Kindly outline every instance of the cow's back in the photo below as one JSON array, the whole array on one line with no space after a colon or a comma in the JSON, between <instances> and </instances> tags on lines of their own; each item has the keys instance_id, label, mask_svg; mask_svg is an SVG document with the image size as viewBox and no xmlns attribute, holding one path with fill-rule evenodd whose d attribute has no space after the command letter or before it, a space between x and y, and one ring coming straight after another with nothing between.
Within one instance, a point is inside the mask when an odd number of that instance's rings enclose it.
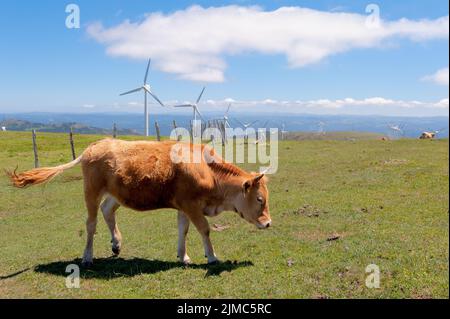
<instances>
[{"instance_id":1,"label":"cow's back","mask_svg":"<svg viewBox=\"0 0 450 319\"><path fill-rule=\"evenodd\" d=\"M85 177L92 179L85 182L97 184L106 192L117 198L122 205L138 210L148 210L160 208L171 207L171 203L177 167L170 160L170 149L174 142L162 142L140 141L131 142L111 139L106 139L92 144L84 151L82 163Z\"/></svg>"}]
</instances>

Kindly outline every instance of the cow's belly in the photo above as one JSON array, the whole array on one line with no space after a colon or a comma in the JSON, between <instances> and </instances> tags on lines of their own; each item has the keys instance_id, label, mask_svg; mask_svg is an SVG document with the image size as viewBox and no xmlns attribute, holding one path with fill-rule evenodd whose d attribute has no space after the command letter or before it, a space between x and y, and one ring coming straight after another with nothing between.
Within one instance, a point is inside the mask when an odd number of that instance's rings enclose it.
<instances>
[{"instance_id":1,"label":"cow's belly","mask_svg":"<svg viewBox=\"0 0 450 319\"><path fill-rule=\"evenodd\" d=\"M108 170L112 178L108 181L107 191L117 198L120 203L125 206L139 211L152 210L162 208L171 208L171 199L173 195L173 186L175 176L172 163L167 153L150 154L148 155L144 152L139 152L133 149L114 161L114 164Z\"/></svg>"},{"instance_id":2,"label":"cow's belly","mask_svg":"<svg viewBox=\"0 0 450 319\"><path fill-rule=\"evenodd\" d=\"M125 185L119 181L112 187L110 187L107 191L117 199L122 205L135 210L144 211L153 210L163 208L173 208L171 204L172 198L172 194L170 184L169 182L164 183L160 183L152 181L143 181L132 186Z\"/></svg>"}]
</instances>

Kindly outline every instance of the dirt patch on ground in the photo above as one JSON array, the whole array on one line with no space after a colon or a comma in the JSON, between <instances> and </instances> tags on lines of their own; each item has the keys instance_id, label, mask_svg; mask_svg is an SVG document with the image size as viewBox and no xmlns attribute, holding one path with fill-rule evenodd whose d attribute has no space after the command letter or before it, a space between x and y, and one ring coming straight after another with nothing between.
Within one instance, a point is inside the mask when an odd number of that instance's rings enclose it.
<instances>
[{"instance_id":1,"label":"dirt patch on ground","mask_svg":"<svg viewBox=\"0 0 450 319\"><path fill-rule=\"evenodd\" d=\"M411 295L411 298L416 299L433 299L433 295L431 291L429 289L425 289L421 291L417 290L414 290Z\"/></svg>"},{"instance_id":2,"label":"dirt patch on ground","mask_svg":"<svg viewBox=\"0 0 450 319\"><path fill-rule=\"evenodd\" d=\"M311 205L306 204L301 207L297 209L290 212L289 213L289 214L294 215L299 215L309 217L318 217L324 214L328 214L329 212L313 206Z\"/></svg>"},{"instance_id":3,"label":"dirt patch on ground","mask_svg":"<svg viewBox=\"0 0 450 319\"><path fill-rule=\"evenodd\" d=\"M296 238L301 240L304 241L319 241L322 239L326 239L327 235L328 234L315 230L313 231L306 231L300 232L295 235Z\"/></svg>"},{"instance_id":4,"label":"dirt patch on ground","mask_svg":"<svg viewBox=\"0 0 450 319\"><path fill-rule=\"evenodd\" d=\"M212 225L211 229L214 231L220 232L225 230L229 228L231 226L227 225L223 225L217 224L216 223Z\"/></svg>"},{"instance_id":5,"label":"dirt patch on ground","mask_svg":"<svg viewBox=\"0 0 450 319\"><path fill-rule=\"evenodd\" d=\"M11 216L15 214L14 212L0 211L0 220L7 217Z\"/></svg>"},{"instance_id":6,"label":"dirt patch on ground","mask_svg":"<svg viewBox=\"0 0 450 319\"><path fill-rule=\"evenodd\" d=\"M300 232L295 235L296 238L301 240L304 241L308 241L329 242L338 241L344 239L344 238L349 236L349 234L345 232L325 232L317 230L312 230L314 231L306 231Z\"/></svg>"},{"instance_id":7,"label":"dirt patch on ground","mask_svg":"<svg viewBox=\"0 0 450 319\"><path fill-rule=\"evenodd\" d=\"M393 165L391 166L407 164L408 162L408 160L404 159L388 159L390 160L385 160L381 162L381 164L386 165Z\"/></svg>"},{"instance_id":8,"label":"dirt patch on ground","mask_svg":"<svg viewBox=\"0 0 450 319\"><path fill-rule=\"evenodd\" d=\"M357 213L365 214L369 214L379 212L386 208L381 203L380 205L371 207L359 207L353 208L353 211Z\"/></svg>"},{"instance_id":9,"label":"dirt patch on ground","mask_svg":"<svg viewBox=\"0 0 450 319\"><path fill-rule=\"evenodd\" d=\"M14 298L25 298L30 297L30 287L25 286L24 284L14 278L8 278L10 279L0 280L0 296L7 299Z\"/></svg>"}]
</instances>

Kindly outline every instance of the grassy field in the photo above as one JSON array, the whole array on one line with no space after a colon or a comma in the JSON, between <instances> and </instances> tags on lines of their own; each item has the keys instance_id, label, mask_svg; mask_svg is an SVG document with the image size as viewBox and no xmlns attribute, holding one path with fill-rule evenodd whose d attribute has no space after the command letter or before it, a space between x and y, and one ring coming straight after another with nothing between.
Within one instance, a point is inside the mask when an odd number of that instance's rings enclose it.
<instances>
[{"instance_id":1,"label":"grassy field","mask_svg":"<svg viewBox=\"0 0 450 319\"><path fill-rule=\"evenodd\" d=\"M367 132L345 131L340 131L336 132L288 132L286 135L286 139L289 140L303 141L304 140L345 140L349 141L364 140L380 140L384 137L385 139L387 136L382 134L376 133Z\"/></svg>"},{"instance_id":2,"label":"grassy field","mask_svg":"<svg viewBox=\"0 0 450 319\"><path fill-rule=\"evenodd\" d=\"M128 298L136 297L155 298L214 298L218 297L271 298L449 298L449 219L448 140L402 140L390 141L368 140L343 141L284 141L280 143L279 172L270 177L272 228L261 232L232 213L226 213L209 222L229 227L221 231L212 231L212 240L222 264L207 267L199 235L193 228L188 237L188 251L195 264L186 268L177 262L176 253L177 233L175 212L169 210L141 213L122 208L118 212L118 222L124 238L122 253L119 258L111 258L109 232L100 214L94 246L94 268L81 271L81 289L69 289L65 287L66 265L79 262L85 243L85 213L80 167L69 170L48 184L21 190L12 188L5 176L0 177L0 298L82 298L95 297ZM32 168L33 160L30 133L0 132L0 169L13 168L18 164L20 170ZM71 158L67 135L39 133L38 138L41 165L54 165L66 162ZM367 289L365 267L370 264L378 264L381 274L380 289ZM101 137L75 135L78 155L89 143ZM247 169L254 169L255 165L241 165Z\"/></svg>"}]
</instances>

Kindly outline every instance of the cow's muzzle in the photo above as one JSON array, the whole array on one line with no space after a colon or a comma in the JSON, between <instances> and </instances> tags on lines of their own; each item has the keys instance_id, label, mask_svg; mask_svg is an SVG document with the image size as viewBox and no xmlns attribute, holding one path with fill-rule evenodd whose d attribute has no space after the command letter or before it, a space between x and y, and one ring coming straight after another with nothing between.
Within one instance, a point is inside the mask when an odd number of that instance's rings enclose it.
<instances>
[{"instance_id":1,"label":"cow's muzzle","mask_svg":"<svg viewBox=\"0 0 450 319\"><path fill-rule=\"evenodd\" d=\"M257 229L265 229L270 227L272 223L272 222L273 221L270 220L266 221L262 223L259 222L255 225L259 228Z\"/></svg>"}]
</instances>

